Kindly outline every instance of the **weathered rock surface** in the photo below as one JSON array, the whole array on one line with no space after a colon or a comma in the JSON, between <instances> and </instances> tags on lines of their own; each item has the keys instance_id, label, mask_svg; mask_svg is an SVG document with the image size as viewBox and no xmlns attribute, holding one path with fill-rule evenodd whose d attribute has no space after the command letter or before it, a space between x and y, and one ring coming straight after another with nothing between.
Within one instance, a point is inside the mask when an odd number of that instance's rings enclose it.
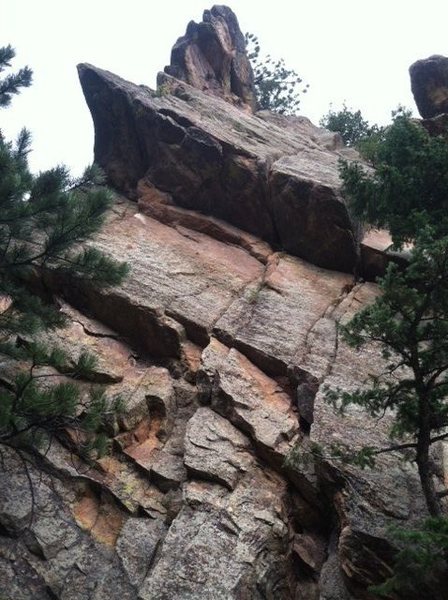
<instances>
[{"instance_id":1,"label":"weathered rock surface","mask_svg":"<svg viewBox=\"0 0 448 600\"><path fill-rule=\"evenodd\" d=\"M256 104L252 67L246 53L245 39L240 29L236 16L227 6L214 6L209 10L204 11L203 21L198 24L192 21L188 24L185 36L179 38L173 47L171 54L171 64L164 69L166 73L193 86L207 93L221 97L225 100L248 110L255 110Z\"/></svg>"},{"instance_id":2,"label":"weathered rock surface","mask_svg":"<svg viewBox=\"0 0 448 600\"><path fill-rule=\"evenodd\" d=\"M155 186L164 193L164 202L217 217L266 241L322 266L352 273L358 260L358 252L354 227L339 191L338 160L346 152L342 149L329 149L328 135L308 121L293 121L293 128L280 119L277 124L269 118L246 114L219 98L212 97L185 83L166 75L158 92L125 81L115 75L86 64L79 66L80 79L95 125L95 159L105 169L111 184L136 198L142 195L144 181L150 191ZM146 205L161 201L148 192L146 196Z\"/></svg>"},{"instance_id":3,"label":"weathered rock surface","mask_svg":"<svg viewBox=\"0 0 448 600\"><path fill-rule=\"evenodd\" d=\"M106 386L109 397L122 396L126 411L107 424L111 454L88 462L76 454L74 440L61 439L42 449L37 468L10 449L0 449L0 599L19 600L375 600L367 588L389 574L394 548L387 526L412 523L426 513L414 469L395 454L382 455L378 469L362 471L330 460L310 461L311 442L326 448L341 441L355 448L387 442L389 417L372 422L358 409L350 409L344 419L325 401L325 386L350 390L364 384L368 376L382 371L377 347L369 346L358 352L343 345L337 328L376 297L377 287L348 275L358 258L351 222L338 190L337 159L345 154L338 137L314 126L306 119L261 113L256 117L167 76L158 95L91 66L81 66L81 80L96 124L96 155L112 182L135 199L118 198L101 233L90 244L131 265L130 275L120 288L99 290L48 271L43 276L46 289L53 291L70 322L64 330L45 334L47 343L63 346L73 362L83 350L93 350L99 358L91 379L78 382L86 393L93 387ZM195 69L211 57L203 36L209 32L211 43L239 43L226 8L218 7L207 13L204 25L189 25L189 36L179 41L178 53ZM374 275L385 268L389 239L380 232L372 232L362 248L362 259ZM8 365L2 365L2 383L7 383ZM70 374L51 371L51 375L66 379ZM329 266L346 272L330 271L311 263ZM291 450L299 459L291 465Z\"/></svg>"},{"instance_id":4,"label":"weathered rock surface","mask_svg":"<svg viewBox=\"0 0 448 600\"><path fill-rule=\"evenodd\" d=\"M433 55L426 59L419 60L412 64L410 68L411 86L415 101L421 116L425 119L429 119L448 112L448 58L440 55Z\"/></svg>"},{"instance_id":5,"label":"weathered rock surface","mask_svg":"<svg viewBox=\"0 0 448 600\"><path fill-rule=\"evenodd\" d=\"M376 285L355 283L350 275L327 271L271 249L252 236L202 215L197 222L188 211L196 230L185 227L170 217L165 224L140 212L136 203L120 199L94 245L130 263L132 273L121 288L100 292L49 277L47 283L77 306L61 305L72 322L64 332L52 332L50 342L64 344L74 360L82 349L90 348L98 354L97 373L83 386L107 385L110 396L122 395L127 411L108 431L113 440L113 453L89 466L56 441L44 454L48 472L41 482L34 473L37 503L33 511L27 479L19 460L8 456L0 493L0 586L15 580L11 598L171 599L236 598L369 598L365 588L388 573L393 548L386 534L387 525L411 521L424 511L413 470L391 454L380 463L381 470L361 472L335 464L286 466L284 460L297 443L306 455L310 440L323 445L341 440L355 446L386 441L388 424L369 423L364 414L352 410L344 420L322 399L325 384L350 389L379 367L375 347L356 354L338 340L337 325L375 297Z\"/></svg>"}]
</instances>

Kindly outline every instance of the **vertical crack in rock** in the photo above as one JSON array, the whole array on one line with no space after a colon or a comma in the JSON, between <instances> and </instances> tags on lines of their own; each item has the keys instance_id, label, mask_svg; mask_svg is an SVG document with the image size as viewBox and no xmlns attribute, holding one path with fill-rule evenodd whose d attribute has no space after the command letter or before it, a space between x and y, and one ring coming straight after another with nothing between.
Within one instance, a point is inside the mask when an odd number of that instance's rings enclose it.
<instances>
[{"instance_id":1,"label":"vertical crack in rock","mask_svg":"<svg viewBox=\"0 0 448 600\"><path fill-rule=\"evenodd\" d=\"M226 315L229 311L232 312L232 306L241 316L238 325L240 331L249 324L253 318L258 298L266 283L267 275L275 269L278 262L278 254L274 252L268 256L261 273L253 281L249 281L247 284L236 297L232 299L215 321L213 329L213 333L221 342L230 347L235 347L244 354L244 349L239 346L237 341L238 333L238 329L235 335L229 336L226 331L216 326L220 319Z\"/></svg>"},{"instance_id":2,"label":"vertical crack in rock","mask_svg":"<svg viewBox=\"0 0 448 600\"><path fill-rule=\"evenodd\" d=\"M330 373L337 356L337 351L339 343L339 324L344 317L344 315L350 308L360 284L353 282L344 285L339 296L332 300L316 318L307 330L305 335L305 339L300 343L300 347L294 355L293 362L298 365L305 365L308 357L312 351L311 337L318 328L324 318L334 323L334 341L333 350L328 357L326 366L320 375L319 380L320 384L324 383L325 379ZM348 297L350 300L348 306L341 311L341 307L345 306Z\"/></svg>"}]
</instances>

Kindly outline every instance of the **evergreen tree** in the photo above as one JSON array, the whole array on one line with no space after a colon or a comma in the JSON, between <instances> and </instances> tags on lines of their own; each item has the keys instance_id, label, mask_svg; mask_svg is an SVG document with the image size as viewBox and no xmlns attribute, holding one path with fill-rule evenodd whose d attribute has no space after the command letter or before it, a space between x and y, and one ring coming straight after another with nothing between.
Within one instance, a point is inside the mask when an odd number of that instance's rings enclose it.
<instances>
[{"instance_id":1,"label":"evergreen tree","mask_svg":"<svg viewBox=\"0 0 448 600\"><path fill-rule=\"evenodd\" d=\"M373 418L392 417L391 442L383 447L365 446L356 449L340 443L325 447L313 443L305 453L299 445L289 454L288 463L295 468L308 461L335 460L373 468L379 454L401 451L403 458L416 463L422 491L430 517L411 529L399 528L389 531L398 546L392 576L382 584L371 588L373 594L391 598L400 597L445 599L448 593L448 519L443 498L448 497L448 491L437 477L437 464L431 453L433 445L448 438L448 140L448 136L431 137L424 128L411 120L408 112L400 110L395 113L393 124L384 130L383 137L376 150L377 162L375 173L366 171L361 164L341 162L341 172L344 193L355 216L369 224L390 229L395 249L401 249L408 243L406 265L392 263L378 283L382 293L373 303L362 310L346 325L338 328L346 342L356 348L371 342L379 343L385 368L380 376L371 377L363 387L349 393L339 389L326 389L326 399L342 413L349 405L359 405Z\"/></svg>"},{"instance_id":2,"label":"evergreen tree","mask_svg":"<svg viewBox=\"0 0 448 600\"><path fill-rule=\"evenodd\" d=\"M412 243L407 266L403 268L391 263L379 284L382 293L373 304L361 311L342 331L347 342L356 347L373 340L380 343L387 366L384 375L372 379L370 386L351 393L343 393L338 390L329 392L328 397L342 408L352 403L365 408L372 417L389 412L395 421L390 434L399 441L386 448L363 448L358 456L365 463L373 464L377 454L392 450L406 450L410 459L415 460L429 513L436 518L443 515L441 499L447 492L435 487L435 467L430 454L433 443L448 438L448 305L448 141L442 137L433 138L421 127L405 116L399 114L387 132L378 152L379 163L375 174L366 173L360 165L344 163L341 171L344 192L356 216L375 226L388 228L396 248L402 248L405 243Z\"/></svg>"},{"instance_id":3,"label":"evergreen tree","mask_svg":"<svg viewBox=\"0 0 448 600\"><path fill-rule=\"evenodd\" d=\"M292 115L297 113L300 103L300 95L307 92L309 85L302 85L302 80L295 70L287 68L283 59L275 60L269 55L265 57L260 57L260 47L258 39L254 34L246 33L246 43L248 51L248 56L253 68L255 89L259 109L264 109L283 114Z\"/></svg>"},{"instance_id":4,"label":"evergreen tree","mask_svg":"<svg viewBox=\"0 0 448 600\"><path fill-rule=\"evenodd\" d=\"M344 104L341 110L335 112L331 107L327 114L320 118L319 125L331 131L340 133L345 145L351 147L356 147L360 141L377 133L380 128L376 125L372 125L365 119L364 119L360 110L355 111L349 108Z\"/></svg>"},{"instance_id":5,"label":"evergreen tree","mask_svg":"<svg viewBox=\"0 0 448 600\"><path fill-rule=\"evenodd\" d=\"M42 435L51 440L52 436L65 434L68 428L81 430L85 440L100 444L101 438L87 434L99 430L106 412L114 409L101 389L92 390L89 398L85 399L74 379L88 378L95 365L95 357L83 353L75 365L70 366L62 350L46 348L36 336L41 332L63 326L64 318L50 299L38 296L36 283L45 270L50 270L57 275L90 280L95 286L119 284L127 272L127 265L115 261L93 248L80 245L97 232L112 201L111 193L103 187L103 176L96 166L89 167L81 178L72 179L65 167L60 166L35 176L28 169L27 156L30 150L30 133L23 129L14 145L0 137L0 358L2 364L0 379L0 444L19 450L25 448L31 452ZM31 83L31 70L27 67L0 80L0 106L8 106L12 95ZM9 66L15 52L8 46L0 50L0 71ZM52 378L62 372L73 379L52 385ZM46 370L41 367L52 367L53 375Z\"/></svg>"},{"instance_id":6,"label":"evergreen tree","mask_svg":"<svg viewBox=\"0 0 448 600\"><path fill-rule=\"evenodd\" d=\"M5 107L10 104L12 96L20 91L20 88L30 86L32 81L32 70L28 67L24 67L16 73L12 73L0 80L0 107ZM11 62L15 55L14 49L10 45L0 48L0 74L7 68L11 66Z\"/></svg>"}]
</instances>

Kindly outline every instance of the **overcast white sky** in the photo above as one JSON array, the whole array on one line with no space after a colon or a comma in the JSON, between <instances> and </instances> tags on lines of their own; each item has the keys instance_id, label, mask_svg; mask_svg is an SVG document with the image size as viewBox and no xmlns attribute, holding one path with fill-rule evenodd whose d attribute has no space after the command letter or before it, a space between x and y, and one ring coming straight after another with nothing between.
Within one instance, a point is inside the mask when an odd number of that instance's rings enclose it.
<instances>
[{"instance_id":1,"label":"overcast white sky","mask_svg":"<svg viewBox=\"0 0 448 600\"><path fill-rule=\"evenodd\" d=\"M34 70L34 85L13 100L12 107L0 111L0 127L9 139L25 124L33 133L33 151L30 162L33 170L41 170L62 162L68 165L77 173L93 159L93 128L77 77L76 64L84 61L112 71L129 80L154 86L157 72L169 63L170 50L175 40L184 33L189 20L200 20L203 10L212 6L204 0L78 0L74 2L59 0L0 0L0 45L12 44L17 50L15 68L27 64ZM263 50L285 60L288 66L295 69L311 87L303 99L300 112L317 123L331 103L338 109L345 100L350 107L361 109L365 117L372 121L383 123L389 121L390 111L400 103L414 109L407 67L416 60L434 54L448 55L448 1L430 0L415 4L407 0L277 0L263 3L259 0L229 0L228 5L237 13L242 31L257 33Z\"/></svg>"}]
</instances>

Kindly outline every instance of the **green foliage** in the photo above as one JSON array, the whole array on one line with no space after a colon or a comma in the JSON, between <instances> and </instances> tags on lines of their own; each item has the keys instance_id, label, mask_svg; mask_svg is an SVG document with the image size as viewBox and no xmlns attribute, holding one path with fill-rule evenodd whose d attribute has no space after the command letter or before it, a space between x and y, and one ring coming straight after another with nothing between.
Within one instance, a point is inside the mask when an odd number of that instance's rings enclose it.
<instances>
[{"instance_id":1,"label":"green foliage","mask_svg":"<svg viewBox=\"0 0 448 600\"><path fill-rule=\"evenodd\" d=\"M296 114L299 108L301 94L307 92L309 85L303 85L302 80L296 72L292 69L287 68L283 59L275 60L269 54L265 57L260 57L260 47L258 39L254 34L246 33L246 43L248 51L248 57L251 62L254 74L254 80L257 99L259 109L264 109L288 115Z\"/></svg>"},{"instance_id":2,"label":"green foliage","mask_svg":"<svg viewBox=\"0 0 448 600\"><path fill-rule=\"evenodd\" d=\"M422 128L405 116L398 116L385 133L383 142L378 149L377 162L375 175L366 174L361 165L343 164L341 172L344 184L344 192L356 214L365 221L377 227L388 227L395 243L399 246L406 242L413 241L426 225L434 228L433 235L440 237L448 232L448 145L444 137L432 137Z\"/></svg>"},{"instance_id":3,"label":"green foliage","mask_svg":"<svg viewBox=\"0 0 448 600\"><path fill-rule=\"evenodd\" d=\"M381 375L370 378L365 387L350 393L339 390L327 390L326 399L343 413L352 404L360 406L372 417L378 419L387 414L392 418L391 445L379 448L342 449L341 454L357 464L361 455L361 466L374 466L378 455L393 451L400 451L404 459L416 462L422 490L431 519L425 521L420 529L395 529L393 535L399 548L392 577L371 591L383 596L447 598L448 519L444 515L443 497L448 493L435 486L435 466L430 456L431 445L448 437L448 150L448 143L444 137L432 137L420 126L410 120L409 113L400 109L394 116L394 123L383 131L381 140L375 150L375 172L366 172L361 165L342 163L341 170L344 192L355 216L372 225L389 229L395 248L400 249L407 243L407 264L399 266L391 262L379 285L381 293L373 303L362 310L341 330L345 341L356 348L373 341L379 345L385 367Z\"/></svg>"},{"instance_id":4,"label":"green foliage","mask_svg":"<svg viewBox=\"0 0 448 600\"><path fill-rule=\"evenodd\" d=\"M373 225L390 229L395 248L402 248L405 243L412 242L406 267L390 264L385 275L378 283L382 293L373 304L361 311L342 330L344 338L350 345L358 347L369 341L378 342L386 365L382 376L372 377L369 386L351 393L335 390L327 392L327 399L343 409L350 404L362 405L372 417L380 417L387 412L393 416L392 438L404 439L402 444L376 450L374 454L398 449L407 451L407 457L417 462L421 485L430 514L437 517L442 514L440 499L434 483L433 467L429 455L432 444L447 437L448 415L448 236L448 142L442 137L430 137L426 131L401 111L384 134L384 139L378 149L378 163L375 173L368 173L358 164L344 163L341 168L344 191L356 216Z\"/></svg>"},{"instance_id":5,"label":"green foliage","mask_svg":"<svg viewBox=\"0 0 448 600\"><path fill-rule=\"evenodd\" d=\"M392 528L389 532L401 548L396 557L394 567L394 575L382 584L371 588L371 591L379 596L389 598L395 593L400 593L400 597L412 597L440 599L447 598L448 588L447 563L446 558L448 554L448 518L431 518L425 520L420 528L408 530L400 528Z\"/></svg>"},{"instance_id":6,"label":"green foliage","mask_svg":"<svg viewBox=\"0 0 448 600\"><path fill-rule=\"evenodd\" d=\"M48 269L72 276L91 280L98 286L120 283L127 271L127 266L116 262L93 248L76 249L78 244L88 239L99 229L112 200L110 192L97 186L103 182L103 176L96 166L89 167L81 178L73 180L63 166L33 176L27 166L26 156L29 150L29 135L23 130L16 145L0 140L0 252L2 259L0 266L0 293L5 297L14 298L14 302L0 316L0 324L3 333L35 332L42 327L53 327L61 325L61 317L51 306L45 305L37 296L31 296L25 282L40 270Z\"/></svg>"},{"instance_id":7,"label":"green foliage","mask_svg":"<svg viewBox=\"0 0 448 600\"><path fill-rule=\"evenodd\" d=\"M21 88L30 86L32 82L32 70L28 67L24 67L17 72L8 75L0 80L0 107L5 107L9 105L13 95L18 94ZM15 55L14 49L9 45L5 47L0 47L0 74L7 68L11 66L11 62Z\"/></svg>"},{"instance_id":8,"label":"green foliage","mask_svg":"<svg viewBox=\"0 0 448 600\"><path fill-rule=\"evenodd\" d=\"M331 131L340 133L346 146L356 148L363 158L374 167L381 166L382 162L382 158L378 154L384 150L384 143L387 142L387 135L388 127L371 124L365 119L364 119L360 110L355 111L349 108L344 104L341 110L335 111L330 108L329 112L321 118L320 125ZM392 121L400 117L407 119L411 117L411 111L402 106L398 106L396 110L392 111Z\"/></svg>"},{"instance_id":9,"label":"green foliage","mask_svg":"<svg viewBox=\"0 0 448 600\"><path fill-rule=\"evenodd\" d=\"M357 313L347 325L338 327L342 338L355 349L372 342L379 346L384 368L379 375L371 376L364 386L351 392L338 389L326 389L326 399L343 415L353 404L362 408L373 418L380 419L387 414L391 422L390 443L382 447L368 446L353 448L341 443L322 446L302 443L288 455L287 465L301 469L309 462L331 461L354 464L364 468L373 468L382 453L399 452L403 460L416 462L422 490L431 518L415 529L396 528L390 532L398 548L392 577L370 590L378 596L440 599L448 597L448 521L443 500L448 494L441 481L436 487L436 466L430 455L432 445L448 438L448 205L448 142L444 137L431 138L422 127L411 121L407 112L399 109L391 126L384 129L376 150L377 168L374 172L354 163L341 163L343 188L355 216L372 225L389 228L395 248L400 249L408 242L406 263L391 263L379 284L381 292L373 303Z\"/></svg>"},{"instance_id":10,"label":"green foliage","mask_svg":"<svg viewBox=\"0 0 448 600\"><path fill-rule=\"evenodd\" d=\"M379 417L387 409L393 409L395 417L394 435L414 434L419 426L418 398L421 386L430 412L431 428L438 432L448 423L448 406L445 400L448 390L448 238L425 242L420 235L412 252L409 267L401 271L395 263L390 265L385 276L380 282L382 293L375 302L357 314L347 326L341 329L345 340L351 345L357 347L372 340L380 343L382 356L386 362L385 373L380 377L372 377L370 387L355 393L338 395L342 407L352 404L363 406L372 417ZM334 400L335 396L329 393L328 398Z\"/></svg>"},{"instance_id":11,"label":"green foliage","mask_svg":"<svg viewBox=\"0 0 448 600\"><path fill-rule=\"evenodd\" d=\"M50 349L35 341L28 343L11 344L9 348L3 343L0 348L1 354L20 363L11 362L6 367L6 377L0 390L0 443L11 447L31 450L43 442L51 442L52 437L66 435L69 430L72 435L79 436L78 450L86 454L93 449L103 448L103 440L96 433L106 426L111 416L116 413L118 400L108 399L101 388L82 389L76 381L80 379L88 379L96 365L95 356L83 352L74 365L70 364L64 352L58 348ZM68 377L62 378L60 373L65 373ZM57 383L52 383L52 379L56 379Z\"/></svg>"},{"instance_id":12,"label":"green foliage","mask_svg":"<svg viewBox=\"0 0 448 600\"><path fill-rule=\"evenodd\" d=\"M33 176L26 161L30 148L30 133L23 129L14 145L0 137L0 357L3 364L0 379L0 445L30 450L43 440L78 432L82 448L104 450L104 438L92 434L104 428L105 420L117 406L100 390L81 387L77 382L90 380L96 363L95 357L84 352L74 366L59 348L49 349L37 341L36 334L65 325L64 317L48 296L40 297L37 293L40 275L47 271L65 279L89 280L95 286L117 285L127 274L127 265L115 261L92 247L80 245L98 231L112 202L111 193L102 186L105 177L95 165L88 167L81 178L72 179L63 165ZM31 70L24 69L0 83L0 105L6 106L14 93L31 82ZM0 50L0 68L4 68L15 55L9 46Z\"/></svg>"},{"instance_id":13,"label":"green foliage","mask_svg":"<svg viewBox=\"0 0 448 600\"><path fill-rule=\"evenodd\" d=\"M299 444L294 446L288 454L285 460L285 466L300 470L313 464L317 461L326 460L331 460L343 464L354 464L363 469L369 467L373 467L375 463L375 448L368 446L358 449L349 448L348 446L341 443L326 445L325 447L313 441L306 446L302 440Z\"/></svg>"},{"instance_id":14,"label":"green foliage","mask_svg":"<svg viewBox=\"0 0 448 600\"><path fill-rule=\"evenodd\" d=\"M322 117L319 123L321 126L331 131L340 133L345 145L350 147L357 146L360 141L378 133L381 129L376 125L372 125L366 120L363 117L360 110L355 111L349 108L344 104L342 110L334 111L331 107L327 114Z\"/></svg>"}]
</instances>

